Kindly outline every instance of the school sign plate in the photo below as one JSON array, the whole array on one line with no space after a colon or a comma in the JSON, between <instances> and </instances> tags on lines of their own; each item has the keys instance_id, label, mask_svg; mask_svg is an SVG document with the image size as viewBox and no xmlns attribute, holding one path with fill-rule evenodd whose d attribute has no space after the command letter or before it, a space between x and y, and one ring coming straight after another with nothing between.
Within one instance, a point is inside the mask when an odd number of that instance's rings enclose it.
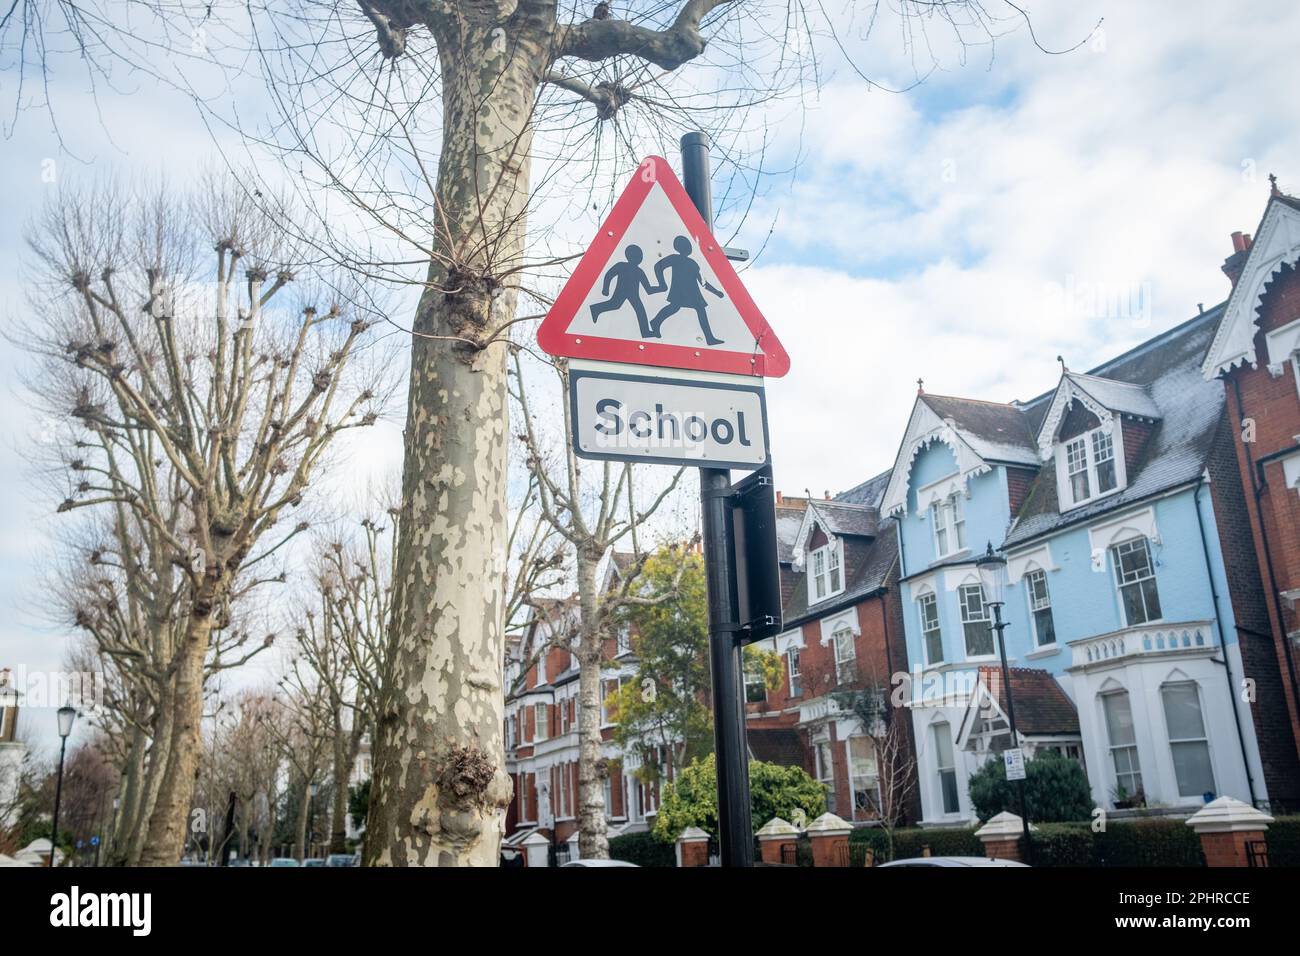
<instances>
[{"instance_id":1,"label":"school sign plate","mask_svg":"<svg viewBox=\"0 0 1300 956\"><path fill-rule=\"evenodd\" d=\"M760 384L621 372L582 367L570 371L570 397L575 451L584 458L752 470L766 464L769 458L764 391Z\"/></svg>"}]
</instances>

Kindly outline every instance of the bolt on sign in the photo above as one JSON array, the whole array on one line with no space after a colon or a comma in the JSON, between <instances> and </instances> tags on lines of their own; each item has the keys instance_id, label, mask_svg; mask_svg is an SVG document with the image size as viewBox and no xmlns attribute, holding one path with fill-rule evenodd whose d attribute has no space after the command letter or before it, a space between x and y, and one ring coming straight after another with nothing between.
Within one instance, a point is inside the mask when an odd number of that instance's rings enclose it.
<instances>
[{"instance_id":1,"label":"bolt on sign","mask_svg":"<svg viewBox=\"0 0 1300 956\"><path fill-rule=\"evenodd\" d=\"M539 328L538 343L547 354L570 359L570 404L575 452L579 457L752 470L769 462L763 377L785 375L790 359L667 162L661 157L648 157L640 165Z\"/></svg>"}]
</instances>

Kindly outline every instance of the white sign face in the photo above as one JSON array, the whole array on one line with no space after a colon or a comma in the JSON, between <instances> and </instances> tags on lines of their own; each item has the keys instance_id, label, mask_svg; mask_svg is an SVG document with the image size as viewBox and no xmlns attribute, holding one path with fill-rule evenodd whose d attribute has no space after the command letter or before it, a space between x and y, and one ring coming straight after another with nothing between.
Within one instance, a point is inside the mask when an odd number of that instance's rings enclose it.
<instances>
[{"instance_id":1,"label":"white sign face","mask_svg":"<svg viewBox=\"0 0 1300 956\"><path fill-rule=\"evenodd\" d=\"M574 449L580 457L589 458L752 470L768 463L768 449L764 392L762 384L651 375L572 368L569 377Z\"/></svg>"},{"instance_id":2,"label":"white sign face","mask_svg":"<svg viewBox=\"0 0 1300 956\"><path fill-rule=\"evenodd\" d=\"M617 247L600 270L601 280L589 291L565 331L574 336L588 335L701 349L726 345L731 351L753 352L756 338L723 288L723 283L700 251L700 243L714 244L712 236L690 235L659 182L655 182Z\"/></svg>"},{"instance_id":3,"label":"white sign face","mask_svg":"<svg viewBox=\"0 0 1300 956\"><path fill-rule=\"evenodd\" d=\"M1026 779L1026 774L1023 750L1019 748L1014 748L1004 751L1004 762L1007 780L1021 780Z\"/></svg>"}]
</instances>

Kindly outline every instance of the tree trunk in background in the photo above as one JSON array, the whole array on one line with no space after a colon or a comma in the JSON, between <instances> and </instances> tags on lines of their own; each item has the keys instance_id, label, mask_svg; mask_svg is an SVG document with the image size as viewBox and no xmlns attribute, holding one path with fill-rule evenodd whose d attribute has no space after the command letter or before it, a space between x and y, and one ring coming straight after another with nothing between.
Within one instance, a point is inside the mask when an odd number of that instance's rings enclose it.
<instances>
[{"instance_id":1,"label":"tree trunk in background","mask_svg":"<svg viewBox=\"0 0 1300 956\"><path fill-rule=\"evenodd\" d=\"M529 183L530 115L546 59L542 30L531 30L521 12L504 28L463 8L454 23L448 16L436 30L443 82L443 141L436 188L436 250L414 324L390 652L393 680L377 714L375 766L366 841L366 865L493 866L499 863L499 845L512 786L503 766L503 594L506 511L506 348L501 342L484 348L427 336L450 336L482 341L515 316L517 294L498 277L520 263Z\"/></svg>"},{"instance_id":2,"label":"tree trunk in background","mask_svg":"<svg viewBox=\"0 0 1300 956\"><path fill-rule=\"evenodd\" d=\"M295 856L300 861L306 859L308 851L307 840L308 820L311 808L310 783L304 779L302 792L297 817L297 830L295 844Z\"/></svg>"},{"instance_id":3,"label":"tree trunk in background","mask_svg":"<svg viewBox=\"0 0 1300 956\"><path fill-rule=\"evenodd\" d=\"M172 728L174 717L174 679L163 683L160 692L155 723L142 790L140 806L133 822L127 849L126 866L139 865L148 831L149 823L155 808L170 753Z\"/></svg>"},{"instance_id":4,"label":"tree trunk in background","mask_svg":"<svg viewBox=\"0 0 1300 956\"><path fill-rule=\"evenodd\" d=\"M136 721L131 730L128 754L119 792L119 800L110 846L105 858L105 865L113 867L126 866L128 861L130 836L134 824L141 812L147 742L143 715L136 713Z\"/></svg>"},{"instance_id":5,"label":"tree trunk in background","mask_svg":"<svg viewBox=\"0 0 1300 956\"><path fill-rule=\"evenodd\" d=\"M605 813L601 723L601 668L603 661L602 632L599 613L596 574L599 555L586 554L579 547L577 559L577 580L581 617L578 654L579 666L579 720L578 803L579 853L581 859L608 859L607 821Z\"/></svg>"},{"instance_id":6,"label":"tree trunk in background","mask_svg":"<svg viewBox=\"0 0 1300 956\"><path fill-rule=\"evenodd\" d=\"M342 854L347 852L347 835L346 818L348 799L348 785L352 764L355 759L356 749L354 742L360 740L355 732L344 732L340 722L336 721L333 740L333 795L331 811L331 826L329 852Z\"/></svg>"},{"instance_id":7,"label":"tree trunk in background","mask_svg":"<svg viewBox=\"0 0 1300 956\"><path fill-rule=\"evenodd\" d=\"M206 600L196 599L184 640L175 683L174 712L170 751L154 809L149 822L148 833L140 860L141 866L172 866L176 864L184 848L189 813L201 751L201 725L205 660L211 633L211 595L206 595Z\"/></svg>"}]
</instances>

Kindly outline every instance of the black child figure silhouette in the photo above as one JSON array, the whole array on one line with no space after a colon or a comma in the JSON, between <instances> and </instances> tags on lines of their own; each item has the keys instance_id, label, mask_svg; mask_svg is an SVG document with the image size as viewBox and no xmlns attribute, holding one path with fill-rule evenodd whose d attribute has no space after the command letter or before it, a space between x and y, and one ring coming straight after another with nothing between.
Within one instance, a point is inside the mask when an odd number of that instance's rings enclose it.
<instances>
[{"instance_id":1,"label":"black child figure silhouette","mask_svg":"<svg viewBox=\"0 0 1300 956\"><path fill-rule=\"evenodd\" d=\"M614 264L606 272L603 281L602 295L609 297L604 302L593 304L590 308L593 323L597 322L601 314L618 309L625 303L630 304L635 312L642 339L653 335L647 322L647 313L640 297L642 287L649 293L663 290L653 288L640 265L644 254L638 245L628 245L625 250L625 261ZM611 283L614 290L610 297Z\"/></svg>"},{"instance_id":2,"label":"black child figure silhouette","mask_svg":"<svg viewBox=\"0 0 1300 956\"><path fill-rule=\"evenodd\" d=\"M723 344L724 340L715 337L711 331L707 317L707 306L701 291L701 286L720 298L724 298L724 293L703 279L699 265L691 258L692 244L686 236L678 236L673 243L675 254L663 257L654 266L657 283L656 292L665 289L664 273L671 269L671 283L668 287L668 304L658 313L650 324L649 336L661 338L660 329L667 319L683 308L695 310L707 346Z\"/></svg>"}]
</instances>

